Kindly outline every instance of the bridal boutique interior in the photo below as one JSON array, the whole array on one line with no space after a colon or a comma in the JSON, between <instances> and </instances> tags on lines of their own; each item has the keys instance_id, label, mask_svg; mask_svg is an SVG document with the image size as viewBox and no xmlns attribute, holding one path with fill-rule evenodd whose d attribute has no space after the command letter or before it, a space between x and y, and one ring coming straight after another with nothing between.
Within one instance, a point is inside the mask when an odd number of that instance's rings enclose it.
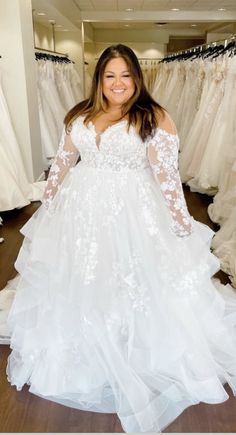
<instances>
[{"instance_id":1,"label":"bridal boutique interior","mask_svg":"<svg viewBox=\"0 0 236 435\"><path fill-rule=\"evenodd\" d=\"M235 95L236 79L236 0L31 0L2 0L0 4L0 132L0 175L1 179L0 200L0 314L0 363L1 367L0 384L0 431L6 432L123 432L118 419L114 414L99 414L74 410L29 394L26 387L18 393L7 384L5 372L6 360L9 353L9 332L6 325L6 316L14 295L10 281L15 275L14 263L22 242L22 236L18 231L39 207L45 185L45 178L57 150L65 114L77 103L88 97L96 61L103 50L111 44L124 43L135 51L143 71L146 85L153 97L168 110L175 122L180 136L179 168L188 206L193 217L211 227L216 233L212 243L212 251L220 258L222 272L217 276L225 283L229 283L236 288L236 119ZM167 428L165 432L236 432L236 405L234 397L223 404L213 405L201 404L187 409L178 419Z\"/></svg>"}]
</instances>

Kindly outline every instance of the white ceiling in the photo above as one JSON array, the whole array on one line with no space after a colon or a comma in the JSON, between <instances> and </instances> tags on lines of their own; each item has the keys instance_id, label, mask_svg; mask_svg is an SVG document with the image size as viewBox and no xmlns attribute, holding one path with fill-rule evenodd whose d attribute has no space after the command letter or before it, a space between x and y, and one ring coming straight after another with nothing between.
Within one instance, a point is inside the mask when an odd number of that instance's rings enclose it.
<instances>
[{"instance_id":1,"label":"white ceiling","mask_svg":"<svg viewBox=\"0 0 236 435\"><path fill-rule=\"evenodd\" d=\"M171 10L173 8L178 8L181 10L189 10L196 11L203 10L207 11L212 10L216 10L219 8L223 8L232 11L236 11L236 0L75 0L75 2L78 6L81 11L123 11L129 8L134 10L147 11Z\"/></svg>"},{"instance_id":2,"label":"white ceiling","mask_svg":"<svg viewBox=\"0 0 236 435\"><path fill-rule=\"evenodd\" d=\"M80 27L81 20L89 22L94 29L124 29L128 30L139 29L164 29L172 36L183 35L197 37L204 37L207 31L214 31L218 33L222 33L227 32L232 33L236 33L236 0L32 0L35 21L49 27L51 26L49 20L55 20L55 30L60 31L69 30L74 31ZM163 26L157 26L156 22L162 22L167 23ZM45 16L38 16L37 12L45 12ZM172 11L173 8L179 9L179 11ZM128 12L127 9L133 9ZM225 9L220 12L219 9Z\"/></svg>"}]
</instances>

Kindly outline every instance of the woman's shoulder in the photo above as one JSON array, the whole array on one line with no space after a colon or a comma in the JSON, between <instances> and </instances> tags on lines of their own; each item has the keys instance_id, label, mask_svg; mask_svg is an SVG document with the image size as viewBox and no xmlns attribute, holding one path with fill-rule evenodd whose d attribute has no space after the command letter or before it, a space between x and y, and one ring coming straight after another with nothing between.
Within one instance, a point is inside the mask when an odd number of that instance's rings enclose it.
<instances>
[{"instance_id":1,"label":"woman's shoulder","mask_svg":"<svg viewBox=\"0 0 236 435\"><path fill-rule=\"evenodd\" d=\"M157 109L155 111L156 120L157 124L157 128L162 130L169 134L173 135L177 135L177 130L174 122L168 112L164 109L161 111Z\"/></svg>"}]
</instances>

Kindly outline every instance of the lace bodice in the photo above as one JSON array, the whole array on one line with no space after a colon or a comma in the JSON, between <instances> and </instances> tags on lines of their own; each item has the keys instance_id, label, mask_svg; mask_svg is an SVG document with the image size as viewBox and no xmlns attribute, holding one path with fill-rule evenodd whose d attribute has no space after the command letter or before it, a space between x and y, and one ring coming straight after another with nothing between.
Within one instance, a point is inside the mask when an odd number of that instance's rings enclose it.
<instances>
[{"instance_id":1,"label":"lace bodice","mask_svg":"<svg viewBox=\"0 0 236 435\"><path fill-rule=\"evenodd\" d=\"M167 206L169 208L173 222L172 229L176 235L183 237L189 235L192 231L192 219L188 212L184 197L178 170L178 151L179 141L177 135L171 134L160 128L157 128L153 138L143 142L132 125L128 130L126 120L121 121L107 128L104 132L99 135L99 141L94 125L90 122L88 126L83 124L84 117L79 117L73 124L71 132L67 135L64 128L58 152L50 171L44 195L43 202L46 208L48 208L68 172L70 168L74 167L80 155L81 159L80 165L86 165L100 170L119 171L142 170L150 166L154 176L161 190Z\"/></svg>"}]
</instances>

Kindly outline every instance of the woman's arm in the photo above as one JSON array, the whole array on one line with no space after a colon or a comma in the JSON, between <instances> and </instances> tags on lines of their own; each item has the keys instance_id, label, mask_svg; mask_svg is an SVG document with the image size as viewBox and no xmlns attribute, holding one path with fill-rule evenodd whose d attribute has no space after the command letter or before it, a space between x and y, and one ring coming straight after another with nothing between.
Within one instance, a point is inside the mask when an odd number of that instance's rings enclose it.
<instances>
[{"instance_id":1,"label":"woman's arm","mask_svg":"<svg viewBox=\"0 0 236 435\"><path fill-rule=\"evenodd\" d=\"M178 153L179 141L175 125L169 115L167 113L159 122L158 127L153 138L148 141L147 150L149 161L155 178L159 184L167 206L169 209L173 220L172 229L177 236L184 237L190 235L193 229L193 220L188 211L183 191L178 168Z\"/></svg>"},{"instance_id":2,"label":"woman's arm","mask_svg":"<svg viewBox=\"0 0 236 435\"><path fill-rule=\"evenodd\" d=\"M52 164L47 181L43 197L42 202L47 210L54 197L61 185L66 175L71 167L75 166L79 156L79 152L72 142L70 134L66 133L65 129L64 127L58 150L54 161Z\"/></svg>"}]
</instances>

